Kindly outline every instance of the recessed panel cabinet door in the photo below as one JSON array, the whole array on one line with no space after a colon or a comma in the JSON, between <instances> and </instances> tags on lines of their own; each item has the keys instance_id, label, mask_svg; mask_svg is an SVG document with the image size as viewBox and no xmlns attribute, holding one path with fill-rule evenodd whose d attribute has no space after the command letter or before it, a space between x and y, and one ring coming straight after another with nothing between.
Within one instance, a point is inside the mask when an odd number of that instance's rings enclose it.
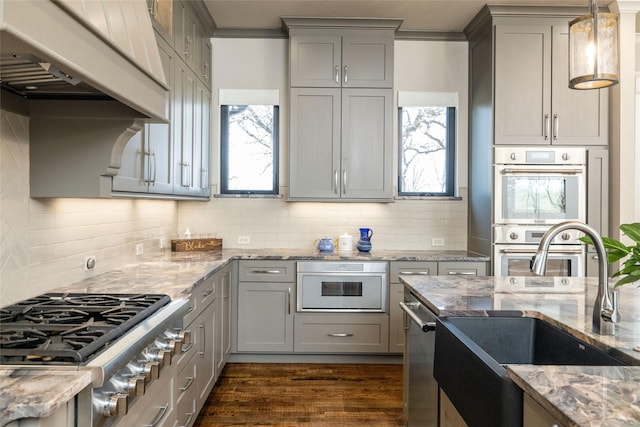
<instances>
[{"instance_id":1,"label":"recessed panel cabinet door","mask_svg":"<svg viewBox=\"0 0 640 427\"><path fill-rule=\"evenodd\" d=\"M290 150L290 174L289 197L294 198L329 198L334 199L340 197L340 128L341 124L340 109L341 89L315 88L291 88Z\"/></svg>"},{"instance_id":2,"label":"recessed panel cabinet door","mask_svg":"<svg viewBox=\"0 0 640 427\"><path fill-rule=\"evenodd\" d=\"M496 34L495 51L495 144L531 144L550 143L549 129L551 121L551 27L547 25L498 25L495 29Z\"/></svg>"},{"instance_id":3,"label":"recessed panel cabinet door","mask_svg":"<svg viewBox=\"0 0 640 427\"><path fill-rule=\"evenodd\" d=\"M394 42L393 37L366 35L362 36L343 36L342 53L342 86L353 88L391 88L393 84L393 52Z\"/></svg>"},{"instance_id":4,"label":"recessed panel cabinet door","mask_svg":"<svg viewBox=\"0 0 640 427\"><path fill-rule=\"evenodd\" d=\"M341 61L341 37L330 35L314 35L310 36L292 36L290 43L290 86L295 87L341 87L342 74Z\"/></svg>"},{"instance_id":5,"label":"recessed panel cabinet door","mask_svg":"<svg viewBox=\"0 0 640 427\"><path fill-rule=\"evenodd\" d=\"M341 190L341 198L372 199L390 199L392 195L392 119L392 89L343 89L342 98L342 168L340 172Z\"/></svg>"}]
</instances>

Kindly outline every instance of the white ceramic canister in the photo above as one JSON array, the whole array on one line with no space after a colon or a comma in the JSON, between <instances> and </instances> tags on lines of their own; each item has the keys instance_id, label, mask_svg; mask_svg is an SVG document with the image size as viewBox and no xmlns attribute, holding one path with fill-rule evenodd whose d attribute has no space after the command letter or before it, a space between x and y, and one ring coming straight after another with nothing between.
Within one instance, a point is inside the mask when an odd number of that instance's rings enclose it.
<instances>
[{"instance_id":1,"label":"white ceramic canister","mask_svg":"<svg viewBox=\"0 0 640 427\"><path fill-rule=\"evenodd\" d=\"M352 235L344 234L339 236L338 241L338 250L341 251L352 251L353 249L353 239Z\"/></svg>"}]
</instances>

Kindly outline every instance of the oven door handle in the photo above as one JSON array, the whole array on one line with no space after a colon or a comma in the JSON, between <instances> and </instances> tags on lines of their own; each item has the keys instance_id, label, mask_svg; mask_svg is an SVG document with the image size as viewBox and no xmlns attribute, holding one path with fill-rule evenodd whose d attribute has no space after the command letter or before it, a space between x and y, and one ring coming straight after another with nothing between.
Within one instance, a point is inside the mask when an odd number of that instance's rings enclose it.
<instances>
[{"instance_id":1,"label":"oven door handle","mask_svg":"<svg viewBox=\"0 0 640 427\"><path fill-rule=\"evenodd\" d=\"M566 169L562 168L552 169L536 169L514 168L503 168L501 171L502 174L548 174L571 175L576 175L584 173L584 169Z\"/></svg>"},{"instance_id":2,"label":"oven door handle","mask_svg":"<svg viewBox=\"0 0 640 427\"><path fill-rule=\"evenodd\" d=\"M534 253L535 255L535 250L527 249L500 249L500 253L509 254L530 254ZM552 249L548 251L551 254L581 254L584 252L579 249L560 249L554 250Z\"/></svg>"},{"instance_id":3,"label":"oven door handle","mask_svg":"<svg viewBox=\"0 0 640 427\"><path fill-rule=\"evenodd\" d=\"M416 302L417 303L410 303L400 302L399 304L401 309L425 332L434 331L436 326L435 322L426 322L421 319L412 309L409 305L416 308L420 306L420 304Z\"/></svg>"}]
</instances>

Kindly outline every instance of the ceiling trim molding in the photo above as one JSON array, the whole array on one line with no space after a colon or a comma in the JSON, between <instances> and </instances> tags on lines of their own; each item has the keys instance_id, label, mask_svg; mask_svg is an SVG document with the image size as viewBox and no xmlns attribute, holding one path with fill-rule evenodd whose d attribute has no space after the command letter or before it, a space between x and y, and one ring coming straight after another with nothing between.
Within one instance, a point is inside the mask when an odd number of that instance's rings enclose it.
<instances>
[{"instance_id":1,"label":"ceiling trim molding","mask_svg":"<svg viewBox=\"0 0 640 427\"><path fill-rule=\"evenodd\" d=\"M466 42L467 38L463 32L441 32L419 31L397 31L395 34L395 40L405 40L428 41L457 41Z\"/></svg>"},{"instance_id":2,"label":"ceiling trim molding","mask_svg":"<svg viewBox=\"0 0 640 427\"><path fill-rule=\"evenodd\" d=\"M283 16L281 19L283 28L287 33L293 28L328 28L326 29L339 28L388 29L397 31L404 19L396 18L365 18L337 17L307 17Z\"/></svg>"},{"instance_id":3,"label":"ceiling trim molding","mask_svg":"<svg viewBox=\"0 0 640 427\"><path fill-rule=\"evenodd\" d=\"M212 33L212 38L257 38L274 39L281 38L285 39L288 38L288 34L282 29L222 29L218 28Z\"/></svg>"}]
</instances>

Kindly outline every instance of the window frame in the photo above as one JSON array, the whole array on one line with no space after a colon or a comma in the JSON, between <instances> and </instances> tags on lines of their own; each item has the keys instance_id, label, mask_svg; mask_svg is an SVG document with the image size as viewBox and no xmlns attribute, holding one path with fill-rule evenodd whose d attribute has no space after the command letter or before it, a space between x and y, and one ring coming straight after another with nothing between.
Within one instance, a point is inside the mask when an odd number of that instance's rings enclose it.
<instances>
[{"instance_id":1,"label":"window frame","mask_svg":"<svg viewBox=\"0 0 640 427\"><path fill-rule=\"evenodd\" d=\"M458 106L448 106L428 105L412 105L398 106L398 164L397 189L399 197L455 197L456 193L456 172L455 168L456 162L457 122ZM446 150L444 163L446 168L445 179L445 188L443 192L418 192L402 191L402 180L403 138L403 128L402 124L403 108L413 108L416 107L441 107L446 108L446 133L445 142Z\"/></svg>"},{"instance_id":2,"label":"window frame","mask_svg":"<svg viewBox=\"0 0 640 427\"><path fill-rule=\"evenodd\" d=\"M268 104L273 108L273 122L272 139L273 143L272 190L253 190L249 189L237 190L228 189L229 167L229 106L234 105L242 105L249 106L262 104L238 103L220 104L220 194L225 195L279 195L279 138L280 112L279 105Z\"/></svg>"}]
</instances>

